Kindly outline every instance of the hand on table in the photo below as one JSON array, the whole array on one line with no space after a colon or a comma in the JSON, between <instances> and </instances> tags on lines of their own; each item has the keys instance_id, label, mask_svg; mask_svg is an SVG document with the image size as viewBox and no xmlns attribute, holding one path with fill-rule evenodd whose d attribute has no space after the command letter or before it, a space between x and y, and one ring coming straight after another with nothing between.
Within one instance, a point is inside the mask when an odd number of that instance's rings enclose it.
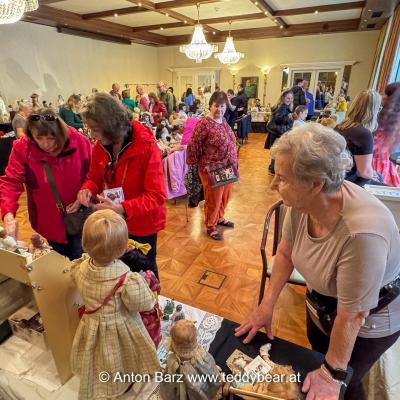
<instances>
[{"instance_id":1,"label":"hand on table","mask_svg":"<svg viewBox=\"0 0 400 400\"><path fill-rule=\"evenodd\" d=\"M307 374L302 387L302 391L307 392L306 400L338 400L341 386L340 383L334 381L333 378L328 377L326 373L320 368Z\"/></svg>"},{"instance_id":2,"label":"hand on table","mask_svg":"<svg viewBox=\"0 0 400 400\"><path fill-rule=\"evenodd\" d=\"M273 339L272 330L272 321L273 311L269 305L262 302L249 316L240 326L235 329L235 336L241 336L247 333L249 333L243 341L244 345L245 344L249 343L260 329L264 327L268 336L271 340Z\"/></svg>"},{"instance_id":3,"label":"hand on table","mask_svg":"<svg viewBox=\"0 0 400 400\"><path fill-rule=\"evenodd\" d=\"M18 224L13 214L14 213L7 213L4 217L3 221L4 223L4 228L7 234L17 240L18 236Z\"/></svg>"},{"instance_id":4,"label":"hand on table","mask_svg":"<svg viewBox=\"0 0 400 400\"><path fill-rule=\"evenodd\" d=\"M123 216L124 216L125 212L125 210L122 205L113 203L109 198L98 195L97 197L99 201L100 202L93 207L97 210L99 210L110 209Z\"/></svg>"}]
</instances>

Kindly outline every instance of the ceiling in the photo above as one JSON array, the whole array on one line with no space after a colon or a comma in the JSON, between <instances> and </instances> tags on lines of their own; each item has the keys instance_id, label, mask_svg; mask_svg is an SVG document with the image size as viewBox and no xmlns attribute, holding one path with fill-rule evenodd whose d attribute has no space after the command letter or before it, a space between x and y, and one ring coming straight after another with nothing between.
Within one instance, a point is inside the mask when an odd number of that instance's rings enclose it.
<instances>
[{"instance_id":1,"label":"ceiling","mask_svg":"<svg viewBox=\"0 0 400 400\"><path fill-rule=\"evenodd\" d=\"M208 41L217 42L224 41L229 31L229 24L231 20L231 32L235 40L245 40L313 34L377 29L381 28L398 3L398 0L369 0L363 1L339 0L165 0L39 0L39 10L25 14L23 21L53 26L60 32L128 44L132 42L155 46L179 45L189 42L197 19L197 10L196 3L200 4L199 11L200 22L203 26Z\"/></svg>"}]
</instances>

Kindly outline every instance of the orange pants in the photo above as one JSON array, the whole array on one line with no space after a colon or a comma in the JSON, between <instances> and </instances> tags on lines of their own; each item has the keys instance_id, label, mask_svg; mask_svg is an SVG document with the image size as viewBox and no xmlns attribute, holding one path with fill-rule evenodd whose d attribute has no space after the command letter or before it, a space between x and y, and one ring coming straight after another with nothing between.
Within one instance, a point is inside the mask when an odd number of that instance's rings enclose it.
<instances>
[{"instance_id":1,"label":"orange pants","mask_svg":"<svg viewBox=\"0 0 400 400\"><path fill-rule=\"evenodd\" d=\"M207 229L214 228L218 222L224 220L224 215L225 209L230 199L232 191L232 184L228 184L215 188L210 187L208 182L207 171L199 171L199 175L203 186L205 199L204 211L205 213L205 222Z\"/></svg>"}]
</instances>

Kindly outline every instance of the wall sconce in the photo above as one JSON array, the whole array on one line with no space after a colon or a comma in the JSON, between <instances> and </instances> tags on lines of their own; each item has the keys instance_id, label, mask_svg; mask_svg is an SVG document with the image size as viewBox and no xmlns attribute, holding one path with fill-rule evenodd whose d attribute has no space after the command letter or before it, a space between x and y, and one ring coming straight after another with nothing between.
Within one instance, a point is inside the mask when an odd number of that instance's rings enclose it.
<instances>
[{"instance_id":1,"label":"wall sconce","mask_svg":"<svg viewBox=\"0 0 400 400\"><path fill-rule=\"evenodd\" d=\"M239 70L239 68L230 68L229 71L231 74L233 78L233 88L231 89L235 90L236 84L236 75Z\"/></svg>"}]
</instances>

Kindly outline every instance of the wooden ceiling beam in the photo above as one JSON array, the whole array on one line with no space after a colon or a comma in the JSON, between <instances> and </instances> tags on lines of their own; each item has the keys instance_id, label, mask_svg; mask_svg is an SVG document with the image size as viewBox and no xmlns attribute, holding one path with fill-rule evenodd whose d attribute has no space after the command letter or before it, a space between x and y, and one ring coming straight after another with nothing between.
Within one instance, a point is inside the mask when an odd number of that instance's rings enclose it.
<instances>
[{"instance_id":1,"label":"wooden ceiling beam","mask_svg":"<svg viewBox=\"0 0 400 400\"><path fill-rule=\"evenodd\" d=\"M214 24L223 23L231 21L247 21L265 18L265 15L262 13L254 13L252 14L248 14L235 16L214 18L202 19L200 21L201 24L211 25ZM144 26L140 26L132 28L134 32L149 31L159 29L162 25L163 29L169 29L188 26L188 24L183 22L173 22L175 23L160 24L148 25Z\"/></svg>"},{"instance_id":2,"label":"wooden ceiling beam","mask_svg":"<svg viewBox=\"0 0 400 400\"><path fill-rule=\"evenodd\" d=\"M343 20L323 22L288 25L286 29L281 29L278 27L270 27L234 30L231 33L235 40L247 40L273 38L289 37L301 35L330 33L350 31L357 31L360 21L359 19L353 19L349 20ZM189 34L176 36L168 37L168 45L177 45L186 44L190 38ZM214 35L206 34L206 39L211 42L225 42L227 31Z\"/></svg>"},{"instance_id":3,"label":"wooden ceiling beam","mask_svg":"<svg viewBox=\"0 0 400 400\"><path fill-rule=\"evenodd\" d=\"M42 5L46 5L55 3L63 1L66 1L64 0L39 0L39 4L40 6Z\"/></svg>"},{"instance_id":4,"label":"wooden ceiling beam","mask_svg":"<svg viewBox=\"0 0 400 400\"><path fill-rule=\"evenodd\" d=\"M56 25L89 32L97 33L133 40L145 41L154 44L163 45L167 45L167 37L148 32L132 32L132 29L128 26L102 20L84 20L81 15L67 11L54 8L47 6L40 6L38 10L25 14L29 17L35 18L42 22L45 21L50 21Z\"/></svg>"},{"instance_id":5,"label":"wooden ceiling beam","mask_svg":"<svg viewBox=\"0 0 400 400\"><path fill-rule=\"evenodd\" d=\"M267 0L258 0L256 5L255 3L254 3L264 14L267 17L271 18L278 26L283 26L281 27L287 28L287 24L286 23L282 18L278 17L275 16L276 12L276 10L271 7L268 3Z\"/></svg>"},{"instance_id":6,"label":"wooden ceiling beam","mask_svg":"<svg viewBox=\"0 0 400 400\"><path fill-rule=\"evenodd\" d=\"M341 3L335 4L318 5L311 7L296 8L292 9L280 10L275 11L273 15L277 17L299 15L315 13L317 11L319 13L324 12L337 11L341 11L353 9L364 8L366 4L366 1L358 1L356 2Z\"/></svg>"}]
</instances>

